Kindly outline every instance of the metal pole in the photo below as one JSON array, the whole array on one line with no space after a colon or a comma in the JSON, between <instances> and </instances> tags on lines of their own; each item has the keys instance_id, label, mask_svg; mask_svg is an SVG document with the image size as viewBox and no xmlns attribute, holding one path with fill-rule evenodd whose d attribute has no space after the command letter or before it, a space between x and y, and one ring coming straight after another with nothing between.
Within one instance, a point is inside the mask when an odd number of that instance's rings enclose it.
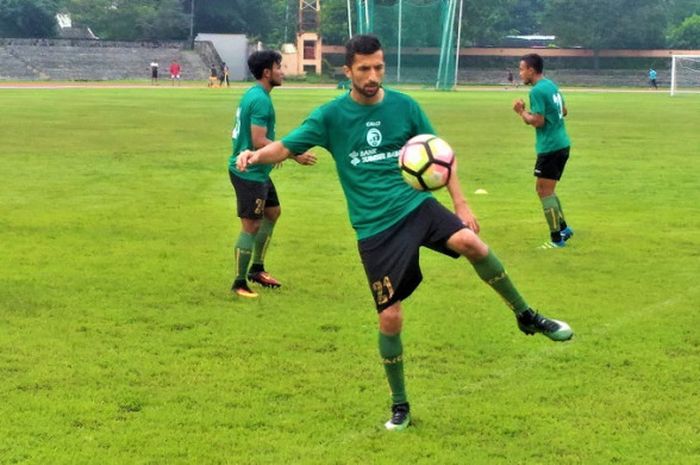
<instances>
[{"instance_id":1,"label":"metal pole","mask_svg":"<svg viewBox=\"0 0 700 465\"><path fill-rule=\"evenodd\" d=\"M463 7L463 0L460 0L460 4L459 13L457 39L456 52L455 75L454 84L454 88L456 88L458 81L458 75L460 55L461 43L461 31L462 27Z\"/></svg>"},{"instance_id":2,"label":"metal pole","mask_svg":"<svg viewBox=\"0 0 700 465\"><path fill-rule=\"evenodd\" d=\"M352 23L351 4L351 0L347 0L347 8L348 28L349 38L352 38L353 34L352 33Z\"/></svg>"},{"instance_id":3,"label":"metal pole","mask_svg":"<svg viewBox=\"0 0 700 465\"><path fill-rule=\"evenodd\" d=\"M284 31L284 42L287 43L288 41L288 26L289 8L290 0L287 0L285 10L285 21L284 19L285 24Z\"/></svg>"},{"instance_id":4,"label":"metal pole","mask_svg":"<svg viewBox=\"0 0 700 465\"><path fill-rule=\"evenodd\" d=\"M402 33L402 0L399 0L398 21L398 34L397 57L397 83L400 83L401 79L401 55Z\"/></svg>"},{"instance_id":5,"label":"metal pole","mask_svg":"<svg viewBox=\"0 0 700 465\"><path fill-rule=\"evenodd\" d=\"M194 29L195 7L195 0L190 0L190 6L191 10L190 15L190 24L189 41L190 49L194 49Z\"/></svg>"},{"instance_id":6,"label":"metal pole","mask_svg":"<svg viewBox=\"0 0 700 465\"><path fill-rule=\"evenodd\" d=\"M369 13L369 0L365 0L365 33L367 33L371 32L369 29L370 20Z\"/></svg>"},{"instance_id":7,"label":"metal pole","mask_svg":"<svg viewBox=\"0 0 700 465\"><path fill-rule=\"evenodd\" d=\"M446 84L448 70L446 67L449 55L449 49L451 45L451 38L454 24L456 0L448 0L448 4L445 6L446 10L443 20L443 28L441 42L440 59L437 76L436 89L440 89L440 85L443 80Z\"/></svg>"}]
</instances>

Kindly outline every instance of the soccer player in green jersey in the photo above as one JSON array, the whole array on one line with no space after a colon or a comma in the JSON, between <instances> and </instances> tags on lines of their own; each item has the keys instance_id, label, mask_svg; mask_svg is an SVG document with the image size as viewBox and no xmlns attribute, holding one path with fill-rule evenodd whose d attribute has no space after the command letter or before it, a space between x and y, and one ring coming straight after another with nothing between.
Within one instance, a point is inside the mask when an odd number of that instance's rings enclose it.
<instances>
[{"instance_id":1,"label":"soccer player in green jersey","mask_svg":"<svg viewBox=\"0 0 700 465\"><path fill-rule=\"evenodd\" d=\"M237 169L235 160L242 151L261 148L271 143L275 136L275 113L270 94L273 88L281 85L284 75L281 69L281 55L275 51L257 51L248 58L249 70L258 82L243 95L236 113L236 121L232 136L233 144L233 152L229 160L229 177L236 193L238 214L242 228L235 246L236 268L237 274L232 286L233 292L242 297L254 298L259 295L248 287L248 279L265 287L276 288L281 286L280 282L267 273L264 267L264 259L276 222L281 214L281 210L275 187L269 175L273 166L267 165L260 165L252 167L244 172ZM310 165L315 162L315 156L310 153L304 153L294 158L299 164Z\"/></svg>"},{"instance_id":2,"label":"soccer player in green jersey","mask_svg":"<svg viewBox=\"0 0 700 465\"><path fill-rule=\"evenodd\" d=\"M385 69L384 56L379 41L373 36L357 35L346 44L345 73L351 83L350 91L317 109L297 128L281 140L254 151L241 152L237 161L240 171L276 162L315 146L322 146L332 154L347 201L351 223L357 234L359 251L379 316L379 350L391 391L392 416L384 425L388 430L403 430L410 424L410 412L404 379L403 349L400 335L403 321L402 301L410 296L422 280L418 250L423 246L454 258L465 256L479 275L502 297L515 314L519 328L527 334L541 333L555 341L564 341L572 338L573 332L566 323L544 317L530 308L511 281L499 259L478 236L479 226L463 195L454 169L447 187L453 202L454 214L441 204L429 193L413 189L402 178L397 161L399 150L412 136L435 132L419 105L407 95L382 87Z\"/></svg>"},{"instance_id":3,"label":"soccer player in green jersey","mask_svg":"<svg viewBox=\"0 0 700 465\"><path fill-rule=\"evenodd\" d=\"M536 144L537 158L534 171L536 179L536 191L542 204L545 216L550 232L550 240L544 243L540 248L549 249L564 247L573 234L573 230L567 225L559 198L554 191L562 175L570 154L570 141L565 127L564 118L568 113L563 97L555 83L543 75L544 64L542 57L537 54L529 54L522 57L519 66L519 73L524 84L533 86L529 93L530 111L526 111L526 106L522 98L513 102L513 109L525 123L536 128Z\"/></svg>"}]
</instances>

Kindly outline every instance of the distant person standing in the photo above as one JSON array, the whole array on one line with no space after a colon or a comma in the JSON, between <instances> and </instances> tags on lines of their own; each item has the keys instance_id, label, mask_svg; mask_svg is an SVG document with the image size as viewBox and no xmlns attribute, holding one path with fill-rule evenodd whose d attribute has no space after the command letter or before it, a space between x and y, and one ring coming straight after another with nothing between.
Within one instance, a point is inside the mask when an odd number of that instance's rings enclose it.
<instances>
[{"instance_id":1,"label":"distant person standing","mask_svg":"<svg viewBox=\"0 0 700 465\"><path fill-rule=\"evenodd\" d=\"M519 66L519 74L524 84L533 86L529 93L530 111L526 111L526 106L522 98L513 102L513 109L527 125L535 126L537 159L534 171L536 178L536 191L542 204L546 220L550 230L550 241L544 243L540 248L549 249L565 247L566 243L573 235L573 231L566 223L560 201L555 192L555 188L562 175L570 154L570 141L563 121L568 112L563 98L555 83L543 75L543 58L537 54L529 54L522 57Z\"/></svg>"},{"instance_id":2,"label":"distant person standing","mask_svg":"<svg viewBox=\"0 0 700 465\"><path fill-rule=\"evenodd\" d=\"M174 87L176 80L177 82L179 87L180 83L181 75L181 66L176 60L172 60L171 64L169 69L171 82Z\"/></svg>"},{"instance_id":3,"label":"distant person standing","mask_svg":"<svg viewBox=\"0 0 700 465\"><path fill-rule=\"evenodd\" d=\"M507 70L507 81L509 86L513 86L514 84L514 76L512 71L511 70Z\"/></svg>"},{"instance_id":4,"label":"distant person standing","mask_svg":"<svg viewBox=\"0 0 700 465\"><path fill-rule=\"evenodd\" d=\"M226 87L230 87L229 75L230 71L229 68L225 62L223 62L222 65L222 70L220 76L220 81L218 85L223 86L224 82L226 83Z\"/></svg>"},{"instance_id":5,"label":"distant person standing","mask_svg":"<svg viewBox=\"0 0 700 465\"><path fill-rule=\"evenodd\" d=\"M654 67L650 68L648 74L650 88L651 87L655 88L653 89L658 89L657 80L657 72L652 68Z\"/></svg>"},{"instance_id":6,"label":"distant person standing","mask_svg":"<svg viewBox=\"0 0 700 465\"><path fill-rule=\"evenodd\" d=\"M158 72L159 66L158 62L154 59L150 64L151 76L151 84L153 85L157 85L158 83Z\"/></svg>"},{"instance_id":7,"label":"distant person standing","mask_svg":"<svg viewBox=\"0 0 700 465\"><path fill-rule=\"evenodd\" d=\"M210 72L209 76L208 87L214 87L217 85L218 73L215 65L211 63L210 68Z\"/></svg>"}]
</instances>

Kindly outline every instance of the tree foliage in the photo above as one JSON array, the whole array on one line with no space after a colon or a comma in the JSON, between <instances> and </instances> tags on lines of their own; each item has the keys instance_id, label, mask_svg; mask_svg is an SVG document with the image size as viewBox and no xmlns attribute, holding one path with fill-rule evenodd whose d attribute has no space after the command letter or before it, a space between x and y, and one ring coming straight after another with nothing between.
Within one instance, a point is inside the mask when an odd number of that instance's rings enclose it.
<instances>
[{"instance_id":1,"label":"tree foliage","mask_svg":"<svg viewBox=\"0 0 700 465\"><path fill-rule=\"evenodd\" d=\"M196 28L198 32L213 33L222 33L245 34L256 40L261 40L265 42L278 44L284 40L284 21L287 2L283 0L268 0L261 2L246 0L198 0L196 4Z\"/></svg>"},{"instance_id":2,"label":"tree foliage","mask_svg":"<svg viewBox=\"0 0 700 465\"><path fill-rule=\"evenodd\" d=\"M509 9L506 20L503 24L505 27L503 32L510 34L522 35L541 34L548 31L542 29L541 25L542 17L545 7L546 0L516 0Z\"/></svg>"},{"instance_id":3,"label":"tree foliage","mask_svg":"<svg viewBox=\"0 0 700 465\"><path fill-rule=\"evenodd\" d=\"M669 24L673 26L678 26L687 18L695 14L700 14L700 0L667 0L668 8L667 12L669 20Z\"/></svg>"},{"instance_id":4,"label":"tree foliage","mask_svg":"<svg viewBox=\"0 0 700 465\"><path fill-rule=\"evenodd\" d=\"M347 12L347 5L346 0L321 0L322 4L321 13L321 32L324 42L330 44L344 44L349 38L349 34ZM352 24L353 32L355 29L356 25ZM352 11L353 15L356 13Z\"/></svg>"},{"instance_id":5,"label":"tree foliage","mask_svg":"<svg viewBox=\"0 0 700 465\"><path fill-rule=\"evenodd\" d=\"M558 45L603 48L651 48L682 43L695 44L686 35L692 36L694 20L688 25L683 25L687 18L700 14L700 0L465 0L462 27L462 45L499 45L505 36L511 34L556 34ZM152 39L186 39L189 34L191 0L0 0L0 37L52 37L56 32L54 15L59 11L70 13L75 24L90 27L100 38L129 40ZM195 32L240 33L273 46L286 41L294 41L298 26L298 0L195 0ZM321 0L321 33L326 44L342 44L348 39L347 0ZM436 26L418 16L411 38L416 43L428 28ZM413 6L446 0L402 0L405 10L410 11ZM377 5L396 5L399 0L374 0ZM351 0L352 15L355 21L355 0Z\"/></svg>"},{"instance_id":6,"label":"tree foliage","mask_svg":"<svg viewBox=\"0 0 700 465\"><path fill-rule=\"evenodd\" d=\"M64 9L71 14L75 23L90 27L97 36L103 39L126 40L159 39L183 39L187 37L189 29L189 20L179 0L64 0Z\"/></svg>"},{"instance_id":7,"label":"tree foliage","mask_svg":"<svg viewBox=\"0 0 700 465\"><path fill-rule=\"evenodd\" d=\"M672 30L669 41L671 46L675 48L686 49L700 49L700 15L696 14L685 19L682 23Z\"/></svg>"},{"instance_id":8,"label":"tree foliage","mask_svg":"<svg viewBox=\"0 0 700 465\"><path fill-rule=\"evenodd\" d=\"M665 2L657 0L549 0L546 5L543 23L547 27L547 31L556 35L559 45L572 46L581 46L598 50L606 48L648 48L663 47L665 43L665 32L667 24L667 18L665 14Z\"/></svg>"},{"instance_id":9,"label":"tree foliage","mask_svg":"<svg viewBox=\"0 0 700 465\"><path fill-rule=\"evenodd\" d=\"M27 38L41 38L52 37L56 35L56 24L55 15L58 10L58 3L54 0L0 0L0 37Z\"/></svg>"}]
</instances>

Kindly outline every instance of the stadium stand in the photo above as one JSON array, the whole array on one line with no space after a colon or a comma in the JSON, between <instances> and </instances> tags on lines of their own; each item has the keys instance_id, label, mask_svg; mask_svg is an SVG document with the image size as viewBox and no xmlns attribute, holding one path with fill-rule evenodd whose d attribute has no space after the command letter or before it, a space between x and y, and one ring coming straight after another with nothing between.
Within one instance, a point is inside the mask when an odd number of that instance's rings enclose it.
<instances>
[{"instance_id":1,"label":"stadium stand","mask_svg":"<svg viewBox=\"0 0 700 465\"><path fill-rule=\"evenodd\" d=\"M215 52L208 51L204 58L198 51L184 50L182 42L126 42L91 40L51 39L0 39L0 80L66 80L70 81L89 80L115 80L134 79L138 80L150 78L149 63L154 60L160 62L162 78L167 79L167 70L171 60L176 59L182 64L182 79L206 81L210 63L219 59ZM200 45L197 49L202 50L207 49L206 45Z\"/></svg>"}]
</instances>

